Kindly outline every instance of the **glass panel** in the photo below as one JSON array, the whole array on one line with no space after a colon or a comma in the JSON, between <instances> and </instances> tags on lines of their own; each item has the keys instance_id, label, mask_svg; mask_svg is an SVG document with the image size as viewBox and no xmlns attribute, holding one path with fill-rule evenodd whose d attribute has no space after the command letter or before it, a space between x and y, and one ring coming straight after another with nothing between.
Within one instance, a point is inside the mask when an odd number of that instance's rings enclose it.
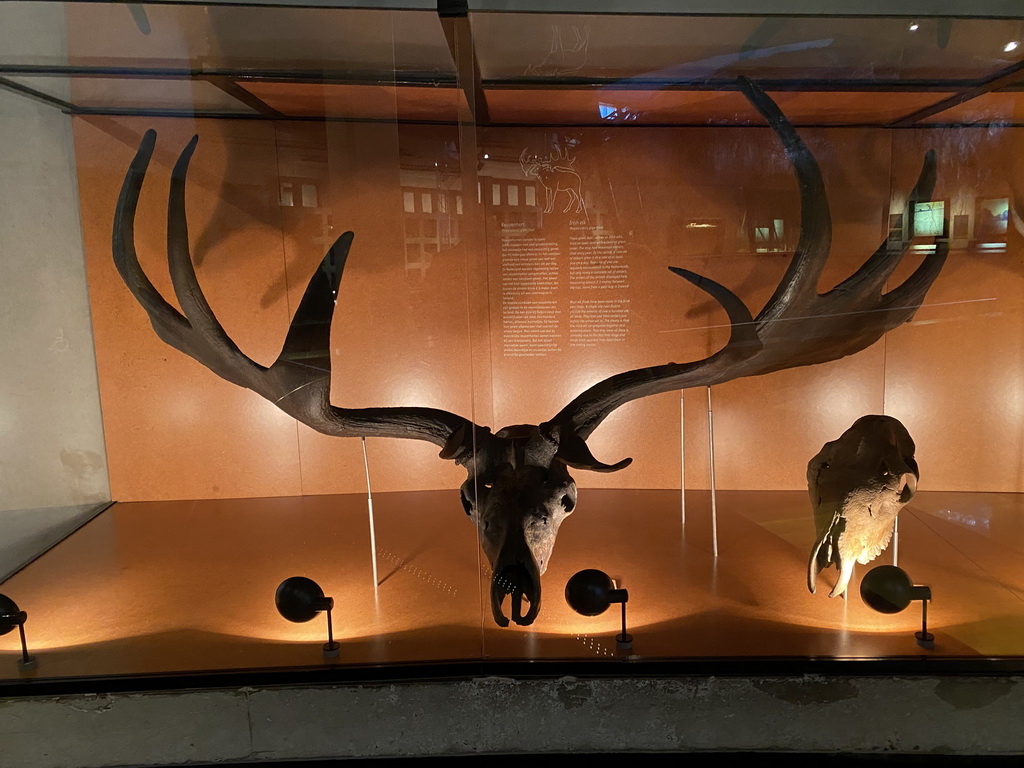
<instances>
[{"instance_id":1,"label":"glass panel","mask_svg":"<svg viewBox=\"0 0 1024 768\"><path fill-rule=\"evenodd\" d=\"M6 366L0 412L0 589L28 612L41 677L456 661L774 658L858 660L918 656L920 605L883 615L861 598L885 563L932 589L930 659L1022 658L1024 404L1022 138L1023 23L1016 19L744 17L482 13L443 19L432 11L46 2L0 4L0 98ZM333 600L331 627L342 653L325 657L326 617L290 623L278 609L310 585L289 578L313 578ZM0 637L0 680L19 680L17 632ZM624 591L632 646L620 641ZM114 497L116 504L50 550ZM146 277L133 273L129 233Z\"/></svg>"},{"instance_id":2,"label":"glass panel","mask_svg":"<svg viewBox=\"0 0 1024 768\"><path fill-rule=\"evenodd\" d=\"M345 664L394 663L480 657L477 543L454 491L465 474L437 457L439 447L424 439L387 439L369 427L364 450L359 428L343 439L295 423L293 405L329 380L332 402L343 407L427 407L472 412L465 255L459 214L436 204L440 196L461 193L457 99L431 105L441 126L400 126L397 114L408 106L396 86L395 41L406 33L443 37L435 14L420 15L425 31L400 14L339 11L329 17L348 29L373 19L372 55L360 47L357 67L342 46L328 63L321 52L303 49L322 70L341 61L348 71L378 70L373 114L361 122L281 119L273 111L246 109L255 119L216 119L144 114L163 107L216 108L205 96L235 97L205 81L71 78L76 106L117 106L127 115L70 117L19 94L1 94L63 128L73 178L59 188L80 215L104 420L103 431L117 505L2 586L30 614L30 639L49 677L322 664L326 627L323 615L308 623L289 623L275 609L275 591L289 576L311 577L334 599L333 628ZM147 129L158 133L135 218L134 238L142 266L160 293L178 306L168 275L166 225L170 171L193 135L199 136L185 184L189 244L200 286L228 336L260 367L275 363L307 283L319 268L343 279L324 316L299 318L301 334L330 323L330 336L313 335L314 347L291 350L280 374L290 385L265 380L252 391L229 383L163 343L111 262L111 219L125 173ZM154 8L149 20L194 57L202 26L188 26L208 11L212 30L223 9ZM82 45L108 21L134 23L124 6L69 7ZM51 319L27 315L17 333L60 339ZM0 677L16 676L16 634L3 640ZM231 369L213 352L196 351L194 339L183 344L219 374ZM26 262L27 279L50 285L48 262ZM107 50L132 67L142 63L127 44ZM64 472L98 470L71 452ZM234 32L276 36L271 28L238 24ZM240 46L237 61L274 46ZM29 352L58 358L37 340ZM346 260L343 234L356 235ZM39 236L26 215L25 238ZM64 324L64 344L80 344Z\"/></svg>"},{"instance_id":3,"label":"glass panel","mask_svg":"<svg viewBox=\"0 0 1024 768\"><path fill-rule=\"evenodd\" d=\"M740 75L771 79L854 79L871 81L933 79L970 80L993 74L1019 60L1019 48L1010 44L1024 42L1024 21L997 19L816 18L750 17L587 15L476 13L471 16L484 80L604 78L643 87L643 83L735 78Z\"/></svg>"}]
</instances>

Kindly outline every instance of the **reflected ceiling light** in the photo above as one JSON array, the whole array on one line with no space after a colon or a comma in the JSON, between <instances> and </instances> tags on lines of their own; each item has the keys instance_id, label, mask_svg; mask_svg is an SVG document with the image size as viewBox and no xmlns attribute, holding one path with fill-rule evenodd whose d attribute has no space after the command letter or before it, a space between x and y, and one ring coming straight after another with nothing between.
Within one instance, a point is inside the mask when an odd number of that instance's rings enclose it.
<instances>
[{"instance_id":1,"label":"reflected ceiling light","mask_svg":"<svg viewBox=\"0 0 1024 768\"><path fill-rule=\"evenodd\" d=\"M489 159L489 155L488 153L484 153L483 158L485 159Z\"/></svg>"},{"instance_id":2,"label":"reflected ceiling light","mask_svg":"<svg viewBox=\"0 0 1024 768\"><path fill-rule=\"evenodd\" d=\"M616 636L617 647L621 650L632 649L632 636L626 632L626 604L628 600L628 593L626 589L616 589L610 577L604 572L594 569L587 569L578 572L572 576L566 584L565 593L566 601L575 612L587 616L596 616L605 612L611 604L618 603L622 605L621 618L622 632Z\"/></svg>"},{"instance_id":3,"label":"reflected ceiling light","mask_svg":"<svg viewBox=\"0 0 1024 768\"><path fill-rule=\"evenodd\" d=\"M312 621L319 613L327 611L328 642L322 646L325 657L336 657L339 653L341 645L333 640L332 610L334 606L333 597L326 597L321 587L314 581L305 577L296 576L284 580L276 590L275 603L278 611L285 619L297 623Z\"/></svg>"},{"instance_id":4,"label":"reflected ceiling light","mask_svg":"<svg viewBox=\"0 0 1024 768\"><path fill-rule=\"evenodd\" d=\"M1019 47L1019 41L1012 41L1007 43L1004 47L1004 52L1011 52L1015 50Z\"/></svg>"},{"instance_id":5,"label":"reflected ceiling light","mask_svg":"<svg viewBox=\"0 0 1024 768\"><path fill-rule=\"evenodd\" d=\"M919 25L916 21L910 23L909 28L908 26L909 31L916 31L919 29Z\"/></svg>"},{"instance_id":6,"label":"reflected ceiling light","mask_svg":"<svg viewBox=\"0 0 1024 768\"><path fill-rule=\"evenodd\" d=\"M921 585L913 585L909 575L901 568L889 565L875 567L865 575L860 586L861 597L868 606L881 613L890 614L901 612L914 600L922 600L922 629L914 634L918 644L926 648L934 648L934 635L927 631L927 605L932 597L930 587Z\"/></svg>"},{"instance_id":7,"label":"reflected ceiling light","mask_svg":"<svg viewBox=\"0 0 1024 768\"><path fill-rule=\"evenodd\" d=\"M20 669L32 669L35 665L35 657L28 655L24 624L27 618L27 613L20 610L16 603L5 595L0 594L0 636L4 635L13 630L16 625L19 629L22 649L22 658L17 662Z\"/></svg>"}]
</instances>

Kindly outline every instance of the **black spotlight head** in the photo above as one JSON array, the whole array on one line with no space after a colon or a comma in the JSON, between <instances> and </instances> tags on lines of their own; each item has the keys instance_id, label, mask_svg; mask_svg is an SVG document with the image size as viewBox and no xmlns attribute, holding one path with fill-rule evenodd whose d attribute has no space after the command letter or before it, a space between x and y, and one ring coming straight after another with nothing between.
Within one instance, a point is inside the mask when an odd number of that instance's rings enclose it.
<instances>
[{"instance_id":1,"label":"black spotlight head","mask_svg":"<svg viewBox=\"0 0 1024 768\"><path fill-rule=\"evenodd\" d=\"M611 578L602 571L594 569L587 569L578 572L572 576L566 584L565 597L567 602L573 610L582 615L589 616L599 615L607 610L611 602L611 593L614 587Z\"/></svg>"},{"instance_id":2,"label":"black spotlight head","mask_svg":"<svg viewBox=\"0 0 1024 768\"><path fill-rule=\"evenodd\" d=\"M4 635L10 632L20 624L19 620L20 610L16 603L7 596L0 594L0 636Z\"/></svg>"},{"instance_id":3,"label":"black spotlight head","mask_svg":"<svg viewBox=\"0 0 1024 768\"><path fill-rule=\"evenodd\" d=\"M887 614L897 613L907 608L913 598L913 584L908 574L900 568L892 565L884 565L873 568L863 577L860 588L861 597L867 605L876 611Z\"/></svg>"},{"instance_id":4,"label":"black spotlight head","mask_svg":"<svg viewBox=\"0 0 1024 768\"><path fill-rule=\"evenodd\" d=\"M313 619L321 612L333 606L333 600L326 597L321 587L314 581L308 578L296 576L286 579L279 586L276 592L275 599L276 606L280 614L287 620L298 623L307 622Z\"/></svg>"}]
</instances>

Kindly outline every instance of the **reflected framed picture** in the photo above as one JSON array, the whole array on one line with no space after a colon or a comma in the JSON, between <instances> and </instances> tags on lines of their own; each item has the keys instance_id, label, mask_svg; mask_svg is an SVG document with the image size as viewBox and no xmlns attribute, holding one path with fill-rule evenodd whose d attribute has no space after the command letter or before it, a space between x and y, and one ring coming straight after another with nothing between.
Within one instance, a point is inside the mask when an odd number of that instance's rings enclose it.
<instances>
[{"instance_id":1,"label":"reflected framed picture","mask_svg":"<svg viewBox=\"0 0 1024 768\"><path fill-rule=\"evenodd\" d=\"M965 239L969 237L969 216L966 214L958 214L953 216L953 226L952 237L955 239Z\"/></svg>"},{"instance_id":2,"label":"reflected framed picture","mask_svg":"<svg viewBox=\"0 0 1024 768\"><path fill-rule=\"evenodd\" d=\"M913 232L915 236L943 236L946 232L946 222L945 218L946 208L946 200L920 202L914 204L913 219Z\"/></svg>"},{"instance_id":3,"label":"reflected framed picture","mask_svg":"<svg viewBox=\"0 0 1024 768\"><path fill-rule=\"evenodd\" d=\"M1007 231L1009 212L1008 198L983 198L978 200L976 204L975 223L975 239L984 241L1005 239Z\"/></svg>"},{"instance_id":4,"label":"reflected framed picture","mask_svg":"<svg viewBox=\"0 0 1024 768\"><path fill-rule=\"evenodd\" d=\"M888 223L888 240L891 242L901 242L904 238L904 215L901 213L890 213Z\"/></svg>"}]
</instances>

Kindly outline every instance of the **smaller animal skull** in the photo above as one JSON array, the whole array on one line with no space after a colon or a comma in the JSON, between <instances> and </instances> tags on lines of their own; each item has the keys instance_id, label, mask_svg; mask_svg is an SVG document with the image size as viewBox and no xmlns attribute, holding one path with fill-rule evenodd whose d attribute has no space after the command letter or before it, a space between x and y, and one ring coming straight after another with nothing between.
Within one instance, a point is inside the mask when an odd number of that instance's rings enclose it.
<instances>
[{"instance_id":1,"label":"smaller animal skull","mask_svg":"<svg viewBox=\"0 0 1024 768\"><path fill-rule=\"evenodd\" d=\"M879 415L868 415L860 418L836 440L826 443L818 454L809 462L807 470L808 487L818 536L810 554L808 570L808 587L811 593L816 592L816 577L821 570L834 564L840 575L828 597L845 596L855 563L868 564L887 547L892 535L897 514L916 492L920 472L914 457L915 444L903 424L895 418Z\"/></svg>"}]
</instances>

